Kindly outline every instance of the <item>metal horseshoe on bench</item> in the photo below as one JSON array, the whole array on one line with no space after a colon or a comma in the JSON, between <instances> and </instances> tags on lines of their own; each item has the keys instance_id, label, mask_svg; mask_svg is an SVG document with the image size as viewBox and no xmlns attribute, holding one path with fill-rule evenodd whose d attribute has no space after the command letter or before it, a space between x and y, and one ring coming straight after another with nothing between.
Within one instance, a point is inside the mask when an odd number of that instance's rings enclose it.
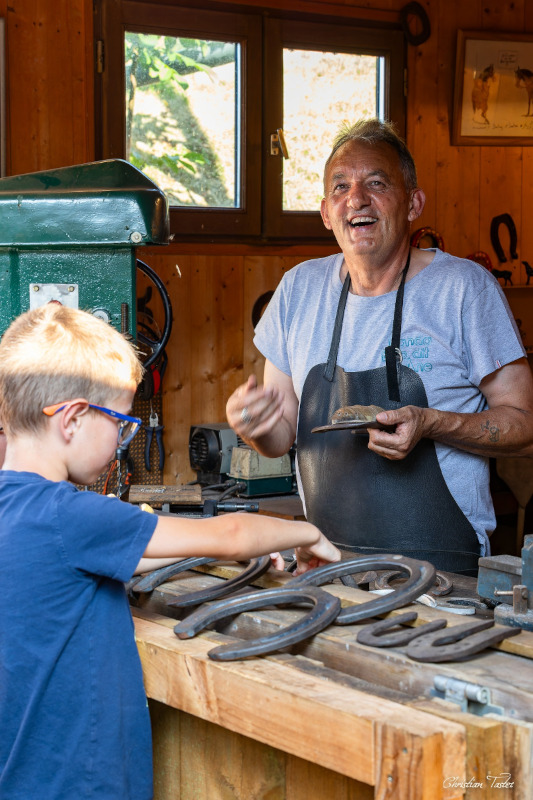
<instances>
[{"instance_id":1,"label":"metal horseshoe on bench","mask_svg":"<svg viewBox=\"0 0 533 800\"><path fill-rule=\"evenodd\" d=\"M259 558L250 560L249 565L245 570L235 577L218 583L208 588L184 594L178 598L167 603L167 607L184 607L197 605L226 596L248 585L268 571L271 565L271 559L268 554Z\"/></svg>"},{"instance_id":2,"label":"metal horseshoe on bench","mask_svg":"<svg viewBox=\"0 0 533 800\"><path fill-rule=\"evenodd\" d=\"M436 663L448 661L460 661L465 660L480 652L486 648L503 640L521 633L521 629L508 626L494 626L494 621L489 619L454 626L444 631L438 631L416 639L409 644L406 651L407 655L414 660L424 662Z\"/></svg>"},{"instance_id":3,"label":"metal horseshoe on bench","mask_svg":"<svg viewBox=\"0 0 533 800\"><path fill-rule=\"evenodd\" d=\"M127 583L127 588L128 594L133 593L148 593L154 590L158 586L180 573L201 565L218 561L219 559L204 557L190 557L182 560L178 562L152 571L145 575L138 576Z\"/></svg>"},{"instance_id":4,"label":"metal horseshoe on bench","mask_svg":"<svg viewBox=\"0 0 533 800\"><path fill-rule=\"evenodd\" d=\"M220 661L228 661L272 652L297 643L318 633L329 625L336 617L340 608L340 599L315 587L302 587L300 588L277 588L258 591L216 602L211 605L197 609L174 627L175 634L180 638L191 638L211 623L242 612L259 609L274 605L301 604L312 604L313 608L305 617L277 632L260 638L218 646L208 652L209 658Z\"/></svg>"},{"instance_id":5,"label":"metal horseshoe on bench","mask_svg":"<svg viewBox=\"0 0 533 800\"><path fill-rule=\"evenodd\" d=\"M352 574L369 570L393 569L408 575L408 580L398 588L386 595L378 597L362 604L343 608L336 619L336 624L352 624L394 610L413 602L433 584L436 572L435 568L431 563L391 554L378 554L332 563L309 571L289 581L285 587L310 586L320 586L346 574Z\"/></svg>"},{"instance_id":6,"label":"metal horseshoe on bench","mask_svg":"<svg viewBox=\"0 0 533 800\"><path fill-rule=\"evenodd\" d=\"M453 582L441 573L437 572L435 578L435 583L427 592L434 596L443 596L452 592L453 588ZM390 582L397 578L404 577L398 570L391 570L382 573L376 577L374 584L376 589L394 589Z\"/></svg>"},{"instance_id":7,"label":"metal horseshoe on bench","mask_svg":"<svg viewBox=\"0 0 533 800\"><path fill-rule=\"evenodd\" d=\"M446 619L439 619L416 627L406 628L391 632L391 629L406 623L415 621L418 616L417 612L408 612L401 615L383 620L367 625L358 632L356 639L357 643L375 647L393 647L406 645L414 639L426 634L446 627L447 623Z\"/></svg>"}]
</instances>

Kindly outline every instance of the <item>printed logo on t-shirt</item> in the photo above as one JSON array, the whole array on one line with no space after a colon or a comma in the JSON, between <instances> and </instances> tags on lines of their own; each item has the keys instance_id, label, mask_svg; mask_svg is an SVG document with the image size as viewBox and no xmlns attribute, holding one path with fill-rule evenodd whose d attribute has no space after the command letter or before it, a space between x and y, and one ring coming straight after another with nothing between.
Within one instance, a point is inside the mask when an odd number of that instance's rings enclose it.
<instances>
[{"instance_id":1,"label":"printed logo on t-shirt","mask_svg":"<svg viewBox=\"0 0 533 800\"><path fill-rule=\"evenodd\" d=\"M427 335L420 336L410 337L400 339L400 348L402 355L402 364L407 367L418 373L425 372L429 372L434 368L430 360L430 345L432 341L432 337ZM385 354L382 352L382 362L385 363Z\"/></svg>"}]
</instances>

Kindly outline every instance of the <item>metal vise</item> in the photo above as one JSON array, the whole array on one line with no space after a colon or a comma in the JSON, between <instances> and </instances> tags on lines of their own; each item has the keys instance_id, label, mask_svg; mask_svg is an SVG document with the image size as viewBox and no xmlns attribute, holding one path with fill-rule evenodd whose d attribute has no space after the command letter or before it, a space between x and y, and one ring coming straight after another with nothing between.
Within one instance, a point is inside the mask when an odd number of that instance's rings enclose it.
<instances>
[{"instance_id":1,"label":"metal vise","mask_svg":"<svg viewBox=\"0 0 533 800\"><path fill-rule=\"evenodd\" d=\"M527 630L533 630L533 535L526 535L521 553L521 558L507 555L480 558L478 575L477 592L480 597L493 603L498 603L494 610L494 619L496 623L517 627Z\"/></svg>"}]
</instances>

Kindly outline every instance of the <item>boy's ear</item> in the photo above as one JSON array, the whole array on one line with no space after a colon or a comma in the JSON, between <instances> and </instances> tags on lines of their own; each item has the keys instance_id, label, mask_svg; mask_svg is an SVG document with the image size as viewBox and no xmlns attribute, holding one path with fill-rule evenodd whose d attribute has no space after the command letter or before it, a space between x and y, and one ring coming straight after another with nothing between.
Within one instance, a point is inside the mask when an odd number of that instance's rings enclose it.
<instances>
[{"instance_id":1,"label":"boy's ear","mask_svg":"<svg viewBox=\"0 0 533 800\"><path fill-rule=\"evenodd\" d=\"M74 434L79 427L82 418L87 412L89 408L88 401L82 398L76 398L68 403L64 409L58 414L61 434L67 442L71 440Z\"/></svg>"}]
</instances>

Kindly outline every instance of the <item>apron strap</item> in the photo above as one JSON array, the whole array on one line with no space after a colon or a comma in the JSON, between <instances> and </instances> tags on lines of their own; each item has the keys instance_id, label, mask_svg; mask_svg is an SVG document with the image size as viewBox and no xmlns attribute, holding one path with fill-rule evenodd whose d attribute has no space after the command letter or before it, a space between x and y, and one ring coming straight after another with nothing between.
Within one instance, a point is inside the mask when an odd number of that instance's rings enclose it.
<instances>
[{"instance_id":1,"label":"apron strap","mask_svg":"<svg viewBox=\"0 0 533 800\"><path fill-rule=\"evenodd\" d=\"M338 304L328 359L324 372L324 378L330 382L333 380L336 365L345 308L351 281L349 271L345 279Z\"/></svg>"},{"instance_id":2,"label":"apron strap","mask_svg":"<svg viewBox=\"0 0 533 800\"><path fill-rule=\"evenodd\" d=\"M410 250L402 274L401 282L397 291L392 331L391 344L385 348L385 354L389 399L399 402L400 397L396 364L397 354L401 357L400 344L403 299L405 282L410 263ZM328 358L324 372L324 378L330 382L333 380L336 365L346 303L351 281L349 271L345 279L339 300Z\"/></svg>"},{"instance_id":3,"label":"apron strap","mask_svg":"<svg viewBox=\"0 0 533 800\"><path fill-rule=\"evenodd\" d=\"M397 366L397 358L401 360L400 339L401 335L402 313L405 282L410 263L410 250L408 256L402 275L400 285L397 291L395 305L391 340L391 344L385 348L385 356L387 381L389 400L399 402L401 401L399 388Z\"/></svg>"}]
</instances>

